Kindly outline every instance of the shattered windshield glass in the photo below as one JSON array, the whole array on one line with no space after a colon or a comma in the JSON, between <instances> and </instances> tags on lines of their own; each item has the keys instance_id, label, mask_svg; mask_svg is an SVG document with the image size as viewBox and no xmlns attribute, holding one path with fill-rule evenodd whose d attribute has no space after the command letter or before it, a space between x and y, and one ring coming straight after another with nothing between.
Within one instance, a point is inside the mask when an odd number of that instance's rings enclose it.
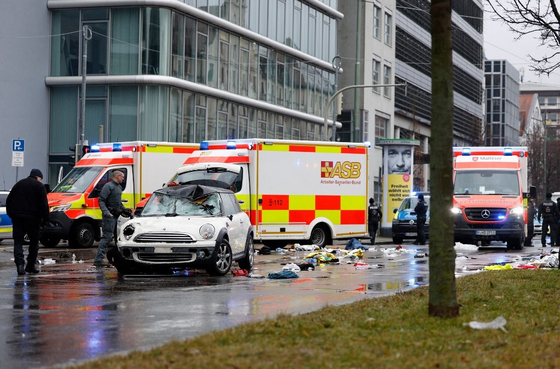
<instances>
[{"instance_id":1,"label":"shattered windshield glass","mask_svg":"<svg viewBox=\"0 0 560 369\"><path fill-rule=\"evenodd\" d=\"M156 193L151 196L142 212L142 216L216 216L221 214L220 198L218 194L214 193L204 197L194 200L188 199L184 197L174 196L166 194Z\"/></svg>"}]
</instances>

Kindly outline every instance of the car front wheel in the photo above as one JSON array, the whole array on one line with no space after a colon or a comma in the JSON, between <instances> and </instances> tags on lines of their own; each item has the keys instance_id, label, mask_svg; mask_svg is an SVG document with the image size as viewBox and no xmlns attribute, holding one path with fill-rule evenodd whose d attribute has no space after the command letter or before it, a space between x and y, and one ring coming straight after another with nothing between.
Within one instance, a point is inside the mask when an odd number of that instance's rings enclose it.
<instances>
[{"instance_id":1,"label":"car front wheel","mask_svg":"<svg viewBox=\"0 0 560 369\"><path fill-rule=\"evenodd\" d=\"M223 239L215 251L211 261L210 266L205 270L211 275L218 276L222 276L228 273L232 265L233 260L232 253L230 245L228 241Z\"/></svg>"}]
</instances>

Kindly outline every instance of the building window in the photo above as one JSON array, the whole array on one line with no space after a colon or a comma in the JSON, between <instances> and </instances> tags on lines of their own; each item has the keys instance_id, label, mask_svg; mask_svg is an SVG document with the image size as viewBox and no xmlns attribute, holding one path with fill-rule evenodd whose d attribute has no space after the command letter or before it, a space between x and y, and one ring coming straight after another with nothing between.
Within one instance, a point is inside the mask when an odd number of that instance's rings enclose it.
<instances>
[{"instance_id":1,"label":"building window","mask_svg":"<svg viewBox=\"0 0 560 369\"><path fill-rule=\"evenodd\" d=\"M555 97L548 97L548 104L546 105L553 106L557 105L557 98Z\"/></svg>"},{"instance_id":2,"label":"building window","mask_svg":"<svg viewBox=\"0 0 560 369\"><path fill-rule=\"evenodd\" d=\"M386 12L385 13L384 36L384 40L385 44L390 45L388 46L392 45L392 15Z\"/></svg>"},{"instance_id":3,"label":"building window","mask_svg":"<svg viewBox=\"0 0 560 369\"><path fill-rule=\"evenodd\" d=\"M376 85L380 84L380 61L373 58L372 63L372 85ZM379 93L379 87L374 87L373 86L372 91L376 93Z\"/></svg>"},{"instance_id":4,"label":"building window","mask_svg":"<svg viewBox=\"0 0 560 369\"><path fill-rule=\"evenodd\" d=\"M373 9L373 36L378 39L380 39L381 16L381 8L374 4Z\"/></svg>"},{"instance_id":5,"label":"building window","mask_svg":"<svg viewBox=\"0 0 560 369\"><path fill-rule=\"evenodd\" d=\"M375 116L375 139L377 140L386 138L386 134L389 121L389 120L380 116Z\"/></svg>"},{"instance_id":6,"label":"building window","mask_svg":"<svg viewBox=\"0 0 560 369\"><path fill-rule=\"evenodd\" d=\"M391 84L391 67L387 65L384 65L384 84L386 85ZM386 97L391 98L391 87L385 86L384 89L384 96Z\"/></svg>"}]
</instances>

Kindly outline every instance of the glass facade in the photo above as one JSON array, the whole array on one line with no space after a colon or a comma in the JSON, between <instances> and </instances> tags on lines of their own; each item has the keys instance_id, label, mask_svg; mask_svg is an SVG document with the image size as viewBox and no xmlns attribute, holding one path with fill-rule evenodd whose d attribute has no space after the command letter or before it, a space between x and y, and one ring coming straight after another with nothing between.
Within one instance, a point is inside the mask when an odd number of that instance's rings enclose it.
<instances>
[{"instance_id":1,"label":"glass facade","mask_svg":"<svg viewBox=\"0 0 560 369\"><path fill-rule=\"evenodd\" d=\"M147 84L125 85L116 82L103 86L87 85L86 107L85 138L90 143L132 140L147 140L181 142L198 142L203 140L257 137L287 139L321 139L323 124L302 119L302 114L279 114L277 109L267 110L263 103L322 118L323 109L334 90L334 73L311 62L315 58L330 62L336 53L336 18L299 0L223 0L219 1L185 0L186 4L259 34L294 49L276 50L258 38L236 33L220 22L213 24L176 9L149 7L131 7L52 10L51 77L76 77L81 75L82 51L81 31L84 26L91 26L93 38L88 42L87 74L115 76L148 75L172 77L173 82L162 85ZM80 83L70 86L51 86L50 153L53 157L68 153L68 148L77 142L77 126L80 102ZM197 89L190 90L181 80L216 90L207 94ZM221 98L220 90L244 98L243 102ZM322 0L324 4L337 9L337 0Z\"/></svg>"}]
</instances>

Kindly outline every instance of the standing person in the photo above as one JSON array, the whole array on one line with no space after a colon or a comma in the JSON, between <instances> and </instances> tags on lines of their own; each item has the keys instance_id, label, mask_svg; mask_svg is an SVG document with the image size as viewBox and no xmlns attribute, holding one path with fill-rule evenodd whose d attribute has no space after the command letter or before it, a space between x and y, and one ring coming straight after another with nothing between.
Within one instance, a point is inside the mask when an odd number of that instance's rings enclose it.
<instances>
[{"instance_id":1,"label":"standing person","mask_svg":"<svg viewBox=\"0 0 560 369\"><path fill-rule=\"evenodd\" d=\"M104 262L107 251L107 247L111 241L115 230L118 218L126 209L123 205L121 200L122 192L121 184L124 180L125 176L123 172L115 169L112 174L112 181L108 182L104 185L98 198L99 206L102 211L102 237L98 245L98 250L94 260L94 266L99 267L107 266L111 265Z\"/></svg>"},{"instance_id":2,"label":"standing person","mask_svg":"<svg viewBox=\"0 0 560 369\"><path fill-rule=\"evenodd\" d=\"M14 251L14 258L18 275L24 275L27 273L39 273L40 271L37 264L39 233L40 226L48 221L49 215L48 201L45 187L41 182L44 176L39 169L32 169L28 177L17 182L8 195L6 202L6 208L8 216L12 219L13 227ZM24 236L27 232L30 241L27 259L27 264L25 267L24 253L23 248Z\"/></svg>"},{"instance_id":3,"label":"standing person","mask_svg":"<svg viewBox=\"0 0 560 369\"><path fill-rule=\"evenodd\" d=\"M369 199L368 214L368 228L372 246L375 242L376 234L378 229L379 221L382 217L382 213L372 197Z\"/></svg>"},{"instance_id":4,"label":"standing person","mask_svg":"<svg viewBox=\"0 0 560 369\"><path fill-rule=\"evenodd\" d=\"M425 240L424 228L426 221L427 206L424 200L424 195L419 193L418 197L418 201L414 209L417 217L417 236L416 240L413 244L420 245L425 245L426 239Z\"/></svg>"},{"instance_id":5,"label":"standing person","mask_svg":"<svg viewBox=\"0 0 560 369\"><path fill-rule=\"evenodd\" d=\"M533 247L532 243L532 239L534 235L534 220L536 213L536 209L534 204L532 200L530 198L528 201L527 216L527 220L528 232L527 237L525 241L525 245L523 246L529 247Z\"/></svg>"},{"instance_id":6,"label":"standing person","mask_svg":"<svg viewBox=\"0 0 560 369\"><path fill-rule=\"evenodd\" d=\"M541 220L542 218L542 228L541 243L543 247L546 247L546 236L550 227L551 241L550 245L552 246L556 244L557 228L557 223L560 218L560 212L556 203L552 199L552 193L546 193L546 200L541 203L538 210L538 219Z\"/></svg>"}]
</instances>

